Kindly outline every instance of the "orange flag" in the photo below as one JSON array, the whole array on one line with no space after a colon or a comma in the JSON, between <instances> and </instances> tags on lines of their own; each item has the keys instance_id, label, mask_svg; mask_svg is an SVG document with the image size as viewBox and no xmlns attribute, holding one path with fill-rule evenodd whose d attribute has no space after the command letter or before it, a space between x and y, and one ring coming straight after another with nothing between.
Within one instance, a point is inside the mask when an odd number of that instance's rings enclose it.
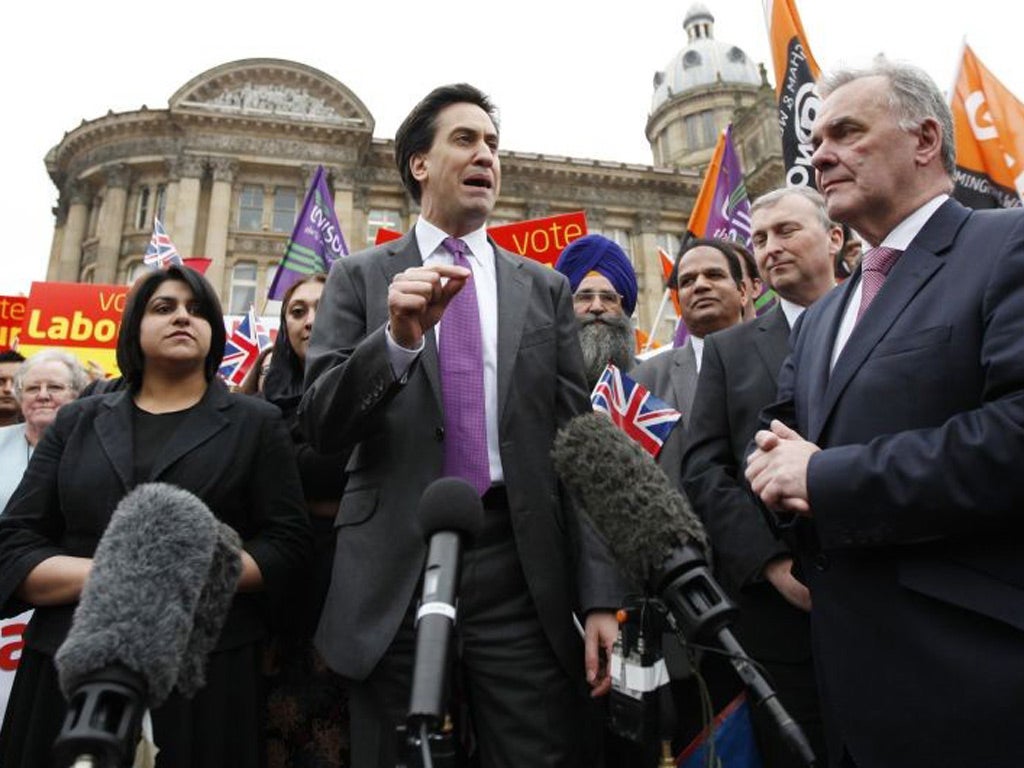
<instances>
[{"instance_id":1,"label":"orange flag","mask_svg":"<svg viewBox=\"0 0 1024 768\"><path fill-rule=\"evenodd\" d=\"M814 173L810 163L812 148L810 142L811 127L821 105L814 85L820 74L820 70L812 54L793 0L763 0L773 58L787 186L802 186L815 187Z\"/></svg>"},{"instance_id":2,"label":"orange flag","mask_svg":"<svg viewBox=\"0 0 1024 768\"><path fill-rule=\"evenodd\" d=\"M1020 207L1024 193L1024 105L992 75L966 44L952 99L957 161L954 196L961 202L973 208Z\"/></svg>"},{"instance_id":3,"label":"orange flag","mask_svg":"<svg viewBox=\"0 0 1024 768\"><path fill-rule=\"evenodd\" d=\"M668 288L675 312L677 318L681 317L681 307L679 301L678 288L674 287L670 279L674 269L674 260L665 250L659 247L658 249L659 258L665 283Z\"/></svg>"}]
</instances>

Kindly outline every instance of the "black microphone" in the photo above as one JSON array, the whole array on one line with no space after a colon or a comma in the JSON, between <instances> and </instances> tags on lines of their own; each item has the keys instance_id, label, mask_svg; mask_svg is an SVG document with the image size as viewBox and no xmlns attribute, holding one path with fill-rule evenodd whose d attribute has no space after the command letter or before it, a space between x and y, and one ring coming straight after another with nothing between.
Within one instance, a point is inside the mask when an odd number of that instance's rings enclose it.
<instances>
[{"instance_id":1,"label":"black microphone","mask_svg":"<svg viewBox=\"0 0 1024 768\"><path fill-rule=\"evenodd\" d=\"M188 696L203 684L205 658L220 633L241 572L240 545L237 534L217 520L203 502L187 491L161 482L139 485L118 504L94 553L92 569L75 612L69 634L54 656L61 687L70 705L53 750L61 765L119 766L130 763L136 747L144 709L160 707L176 684Z\"/></svg>"},{"instance_id":2,"label":"black microphone","mask_svg":"<svg viewBox=\"0 0 1024 768\"><path fill-rule=\"evenodd\" d=\"M753 696L755 704L769 711L792 751L808 766L816 765L815 757L803 731L782 706L776 694L727 627L737 609L712 576L707 566L708 543L706 533L685 497L673 488L652 457L602 414L590 413L575 417L556 437L552 457L559 478L582 506L582 510L605 541L619 566L638 584L659 597L668 609L668 621L687 640L707 645L713 643L724 649L737 673Z\"/></svg>"},{"instance_id":3,"label":"black microphone","mask_svg":"<svg viewBox=\"0 0 1024 768\"><path fill-rule=\"evenodd\" d=\"M464 540L471 540L478 534L483 513L481 500L476 490L465 481L451 476L434 481L424 492L419 503L420 522L429 546L425 567L421 602L417 612L416 647L408 719L409 735L418 733L423 725L435 732L442 723L444 716L444 688L452 631L456 618L456 594L459 576L461 551Z\"/></svg>"}]
</instances>

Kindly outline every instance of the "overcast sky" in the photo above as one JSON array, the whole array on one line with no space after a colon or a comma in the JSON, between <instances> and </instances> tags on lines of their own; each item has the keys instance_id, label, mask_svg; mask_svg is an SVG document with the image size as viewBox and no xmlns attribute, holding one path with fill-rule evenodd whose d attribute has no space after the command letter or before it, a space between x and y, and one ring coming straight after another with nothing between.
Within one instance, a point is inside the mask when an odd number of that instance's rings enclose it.
<instances>
[{"instance_id":1,"label":"overcast sky","mask_svg":"<svg viewBox=\"0 0 1024 768\"><path fill-rule=\"evenodd\" d=\"M150 4L120 0L95 0L85 3L22 3L0 38L0 69L3 73L4 123L0 167L4 172L0 225L6 241L0 260L0 294L28 293L31 281L45 279L57 192L46 174L43 156L82 120L141 107L162 108L181 85L207 69L239 58L283 57L321 69L352 88L376 118L375 136L391 137L404 114L427 90L446 82L466 80L489 92L502 112L502 145L507 149L649 164L652 156L644 135L654 76L686 42L682 21L691 3L644 0L628 2L577 2L573 0L522 0L507 3L336 1L222 3L212 0ZM812 51L822 68L865 63L878 53L920 64L948 92L964 36L983 62L1019 97L1024 98L1024 68L1019 65L1024 5L1017 0L902 2L898 0L797 0ZM761 0L706 0L716 19L715 37L738 46L773 72Z\"/></svg>"}]
</instances>

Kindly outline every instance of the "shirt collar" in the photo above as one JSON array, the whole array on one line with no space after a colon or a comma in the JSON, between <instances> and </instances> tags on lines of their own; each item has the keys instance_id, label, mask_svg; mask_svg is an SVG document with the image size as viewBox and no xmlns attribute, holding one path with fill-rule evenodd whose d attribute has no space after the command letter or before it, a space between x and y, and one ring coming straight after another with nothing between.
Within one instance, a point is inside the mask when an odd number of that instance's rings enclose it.
<instances>
[{"instance_id":1,"label":"shirt collar","mask_svg":"<svg viewBox=\"0 0 1024 768\"><path fill-rule=\"evenodd\" d=\"M441 245L448 234L421 216L417 220L415 227L415 235L422 259L426 261ZM467 244L471 253L478 261L482 261L482 255L486 253L487 240L486 225L459 238Z\"/></svg>"},{"instance_id":2,"label":"shirt collar","mask_svg":"<svg viewBox=\"0 0 1024 768\"><path fill-rule=\"evenodd\" d=\"M780 306L791 330L797 320L806 308L779 296L779 300Z\"/></svg>"},{"instance_id":3,"label":"shirt collar","mask_svg":"<svg viewBox=\"0 0 1024 768\"><path fill-rule=\"evenodd\" d=\"M946 194L940 194L927 202L912 213L897 225L885 238L879 245L890 248L905 251L936 210L950 197Z\"/></svg>"}]
</instances>

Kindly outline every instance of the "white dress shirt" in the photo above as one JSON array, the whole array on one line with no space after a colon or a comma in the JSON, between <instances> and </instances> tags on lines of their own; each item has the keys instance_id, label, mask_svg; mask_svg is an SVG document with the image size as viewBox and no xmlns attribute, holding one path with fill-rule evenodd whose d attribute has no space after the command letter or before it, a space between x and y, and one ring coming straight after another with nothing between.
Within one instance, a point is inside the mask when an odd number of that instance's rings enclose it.
<instances>
[{"instance_id":1,"label":"white dress shirt","mask_svg":"<svg viewBox=\"0 0 1024 768\"><path fill-rule=\"evenodd\" d=\"M899 223L878 246L905 251L937 209L950 197L946 194L942 194L927 202ZM862 295L862 280L858 279L846 307L833 347L830 369L834 368L839 355L848 341L856 323Z\"/></svg>"},{"instance_id":2,"label":"white dress shirt","mask_svg":"<svg viewBox=\"0 0 1024 768\"><path fill-rule=\"evenodd\" d=\"M503 471L500 457L498 427L497 344L498 304L495 259L494 249L487 238L485 226L459 238L469 247L467 258L471 267L480 317L483 348L483 370L485 401L485 414L491 484L503 482ZM453 256L441 245L448 234L420 216L415 226L414 234L424 265L453 264ZM390 361L396 378L402 378L423 349L422 341L419 348L410 350L402 347L394 340L388 327L387 334ZM444 315L434 328L436 340L444 330Z\"/></svg>"}]
</instances>

